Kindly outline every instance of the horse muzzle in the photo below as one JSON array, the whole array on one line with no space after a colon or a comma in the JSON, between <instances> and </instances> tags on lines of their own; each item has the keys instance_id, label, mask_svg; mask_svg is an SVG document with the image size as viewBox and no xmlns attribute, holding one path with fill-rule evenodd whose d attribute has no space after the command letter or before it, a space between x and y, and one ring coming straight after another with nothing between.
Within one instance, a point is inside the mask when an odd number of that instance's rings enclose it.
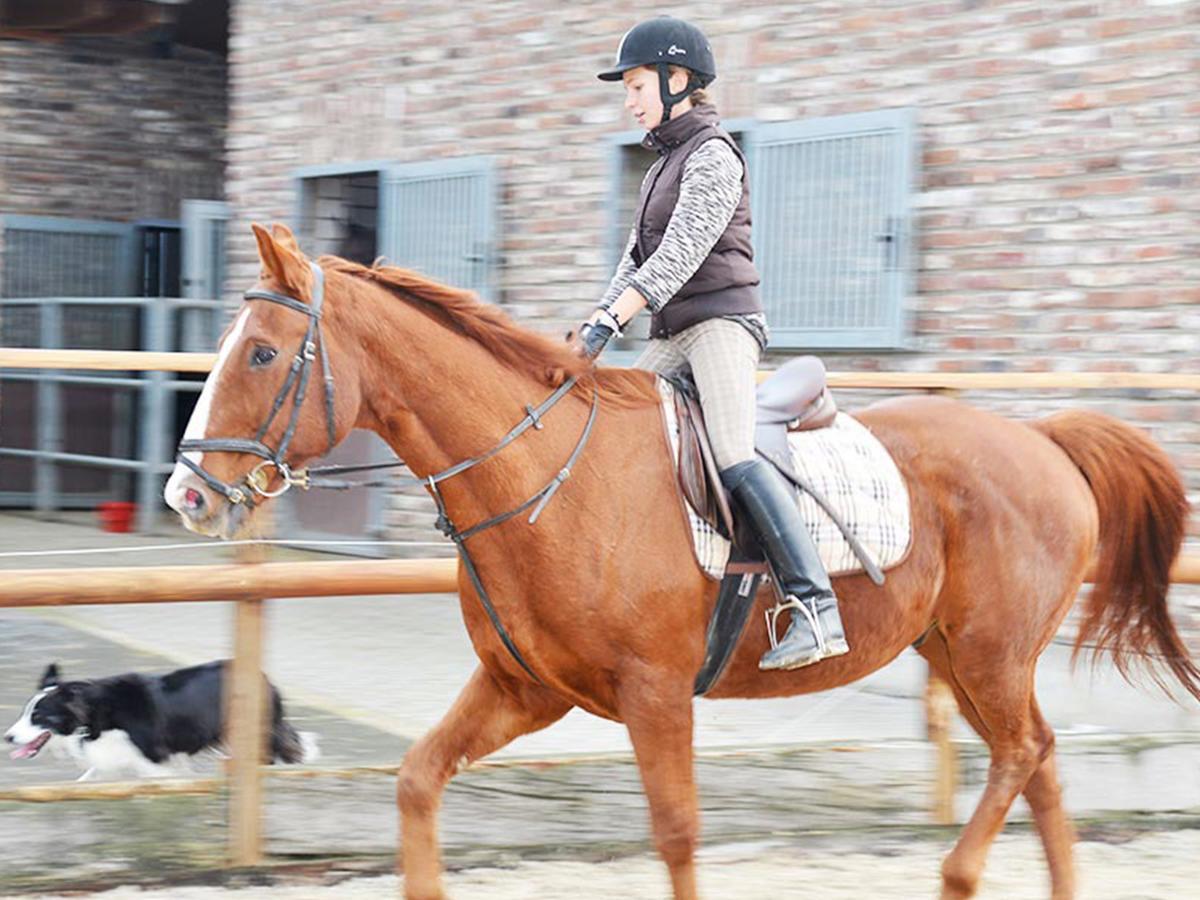
<instances>
[{"instance_id":1,"label":"horse muzzle","mask_svg":"<svg viewBox=\"0 0 1200 900\"><path fill-rule=\"evenodd\" d=\"M252 506L252 502L235 503L213 490L198 477L182 467L177 467L164 490L164 498L168 506L178 514L185 528L195 533L227 540L237 537L246 526Z\"/></svg>"}]
</instances>

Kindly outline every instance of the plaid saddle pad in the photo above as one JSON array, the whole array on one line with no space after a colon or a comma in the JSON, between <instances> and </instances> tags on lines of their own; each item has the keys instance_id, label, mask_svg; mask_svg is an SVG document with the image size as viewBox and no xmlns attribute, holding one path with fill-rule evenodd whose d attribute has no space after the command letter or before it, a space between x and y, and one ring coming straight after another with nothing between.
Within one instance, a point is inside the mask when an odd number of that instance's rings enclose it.
<instances>
[{"instance_id":1,"label":"plaid saddle pad","mask_svg":"<svg viewBox=\"0 0 1200 900\"><path fill-rule=\"evenodd\" d=\"M789 434L794 472L825 497L883 571L904 559L911 541L910 507L907 491L901 474L885 448L867 428L848 415L841 412L829 428ZM829 573L840 575L862 571L862 566L836 524L807 493L800 492L800 510ZM710 578L721 579L729 556L731 545L686 503L697 562ZM667 433L677 465L679 437L672 386L658 378Z\"/></svg>"}]
</instances>

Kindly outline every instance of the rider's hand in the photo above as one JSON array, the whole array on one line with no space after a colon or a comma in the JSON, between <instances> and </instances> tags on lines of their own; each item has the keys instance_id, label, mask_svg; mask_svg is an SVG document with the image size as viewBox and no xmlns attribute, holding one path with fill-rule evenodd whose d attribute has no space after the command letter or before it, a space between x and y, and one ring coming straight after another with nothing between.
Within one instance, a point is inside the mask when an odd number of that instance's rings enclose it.
<instances>
[{"instance_id":1,"label":"rider's hand","mask_svg":"<svg viewBox=\"0 0 1200 900\"><path fill-rule=\"evenodd\" d=\"M599 356L609 341L615 336L620 336L621 332L619 319L609 309L602 307L596 310L588 320L581 325L578 331L579 350L584 355L593 360ZM569 334L568 339L573 337Z\"/></svg>"},{"instance_id":2,"label":"rider's hand","mask_svg":"<svg viewBox=\"0 0 1200 900\"><path fill-rule=\"evenodd\" d=\"M586 323L579 329L579 335L582 353L589 358L594 360L601 354L607 344L615 334L614 330L608 325L601 322L595 323Z\"/></svg>"}]
</instances>

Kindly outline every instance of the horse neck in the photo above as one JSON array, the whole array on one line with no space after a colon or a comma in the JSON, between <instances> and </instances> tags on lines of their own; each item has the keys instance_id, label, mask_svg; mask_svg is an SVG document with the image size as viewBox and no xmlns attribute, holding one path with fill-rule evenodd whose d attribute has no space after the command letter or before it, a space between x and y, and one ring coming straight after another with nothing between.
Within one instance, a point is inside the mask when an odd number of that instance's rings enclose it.
<instances>
[{"instance_id":1,"label":"horse neck","mask_svg":"<svg viewBox=\"0 0 1200 900\"><path fill-rule=\"evenodd\" d=\"M496 360L484 347L384 291L370 291L377 303L360 305L356 337L363 351L360 355L360 378L364 399L358 425L379 433L418 476L428 476L491 449L526 413L526 405L538 405L554 390L527 374L518 372ZM585 410L577 399L563 398L533 447L527 433L481 467L469 470L446 482L447 500L470 494L481 508L497 512L497 503L506 503L530 485L544 483L547 476L536 458L547 455L555 459L577 439Z\"/></svg>"}]
</instances>

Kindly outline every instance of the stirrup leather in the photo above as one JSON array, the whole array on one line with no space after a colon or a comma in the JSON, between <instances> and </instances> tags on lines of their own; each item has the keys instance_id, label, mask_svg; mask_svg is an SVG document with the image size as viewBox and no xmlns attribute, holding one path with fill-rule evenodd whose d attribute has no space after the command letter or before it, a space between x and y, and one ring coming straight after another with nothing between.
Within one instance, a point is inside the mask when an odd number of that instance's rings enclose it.
<instances>
[{"instance_id":1,"label":"stirrup leather","mask_svg":"<svg viewBox=\"0 0 1200 900\"><path fill-rule=\"evenodd\" d=\"M777 620L780 614L786 610L793 609L799 610L807 620L817 643L817 651L822 658L826 655L827 644L815 610L815 597L810 601L812 609L802 600L789 594L785 600L777 600L775 604L771 609L764 612L766 620L769 641L772 650L777 649L780 643L777 634Z\"/></svg>"}]
</instances>

